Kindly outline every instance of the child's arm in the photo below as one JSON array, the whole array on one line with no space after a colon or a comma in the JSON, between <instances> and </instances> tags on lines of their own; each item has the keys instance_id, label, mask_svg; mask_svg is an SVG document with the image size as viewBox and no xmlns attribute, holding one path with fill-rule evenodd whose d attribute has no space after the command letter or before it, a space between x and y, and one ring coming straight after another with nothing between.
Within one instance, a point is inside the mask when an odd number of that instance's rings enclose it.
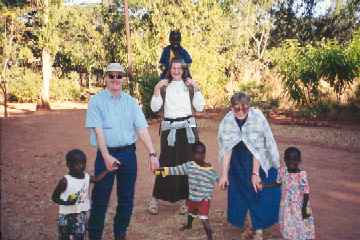
<instances>
[{"instance_id":1,"label":"child's arm","mask_svg":"<svg viewBox=\"0 0 360 240\"><path fill-rule=\"evenodd\" d=\"M302 209L302 215L303 219L306 219L310 217L310 215L307 211L307 207L309 199L309 194L307 193L304 194Z\"/></svg>"},{"instance_id":2,"label":"child's arm","mask_svg":"<svg viewBox=\"0 0 360 240\"><path fill-rule=\"evenodd\" d=\"M61 193L63 193L66 189L67 185L67 181L65 177L64 178L60 180L55 189L52 195L52 201L60 205L73 205L75 204L77 200L76 198L65 201L60 198Z\"/></svg>"},{"instance_id":3,"label":"child's arm","mask_svg":"<svg viewBox=\"0 0 360 240\"><path fill-rule=\"evenodd\" d=\"M281 186L281 183L277 182L272 183L269 184L261 183L262 188L268 188L277 187Z\"/></svg>"},{"instance_id":4,"label":"child's arm","mask_svg":"<svg viewBox=\"0 0 360 240\"><path fill-rule=\"evenodd\" d=\"M110 171L106 169L98 175L97 176L93 175L95 176L90 176L90 181L91 183L95 183L101 181L107 174L111 172L112 171ZM121 165L121 163L119 162L114 162L113 167L114 171L118 170Z\"/></svg>"},{"instance_id":5,"label":"child's arm","mask_svg":"<svg viewBox=\"0 0 360 240\"><path fill-rule=\"evenodd\" d=\"M156 175L160 175L163 177L165 177L171 175L187 175L188 173L188 166L189 162L188 162L181 165L174 167L163 167L156 170L155 173Z\"/></svg>"},{"instance_id":6,"label":"child's arm","mask_svg":"<svg viewBox=\"0 0 360 240\"><path fill-rule=\"evenodd\" d=\"M310 190L306 171L301 171L301 178L300 182L301 188L303 192L303 198L302 211L302 215L303 219L306 219L310 217L310 213L307 212L307 208L309 200L309 194Z\"/></svg>"},{"instance_id":7,"label":"child's arm","mask_svg":"<svg viewBox=\"0 0 360 240\"><path fill-rule=\"evenodd\" d=\"M90 176L90 181L91 183L95 183L100 181L111 171L107 170L104 170L104 171L100 173L100 174L96 176L94 175L95 176Z\"/></svg>"}]
</instances>

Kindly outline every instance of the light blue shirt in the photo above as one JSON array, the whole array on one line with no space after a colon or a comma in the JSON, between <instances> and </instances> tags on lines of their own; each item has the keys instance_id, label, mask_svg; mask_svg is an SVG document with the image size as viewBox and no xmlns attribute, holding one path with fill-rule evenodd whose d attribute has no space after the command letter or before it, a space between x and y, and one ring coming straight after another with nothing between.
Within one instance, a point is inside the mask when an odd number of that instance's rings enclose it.
<instances>
[{"instance_id":1,"label":"light blue shirt","mask_svg":"<svg viewBox=\"0 0 360 240\"><path fill-rule=\"evenodd\" d=\"M114 97L108 90L103 90L91 98L88 107L86 118L86 128L90 128L90 144L97 147L95 128L102 128L105 136L105 140L108 147L117 147L129 145L135 143L137 138L137 130L147 128L148 124L142 111L135 99L123 91L119 96Z\"/></svg>"}]
</instances>

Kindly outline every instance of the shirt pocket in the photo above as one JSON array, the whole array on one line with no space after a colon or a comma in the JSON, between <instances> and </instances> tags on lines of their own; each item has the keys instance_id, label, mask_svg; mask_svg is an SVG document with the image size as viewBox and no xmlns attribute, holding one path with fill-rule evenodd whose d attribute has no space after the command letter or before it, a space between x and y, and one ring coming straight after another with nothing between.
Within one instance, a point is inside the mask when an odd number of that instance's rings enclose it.
<instances>
[{"instance_id":1,"label":"shirt pocket","mask_svg":"<svg viewBox=\"0 0 360 240\"><path fill-rule=\"evenodd\" d=\"M103 122L102 126L104 130L112 129L112 126L111 121L109 117L103 117Z\"/></svg>"}]
</instances>

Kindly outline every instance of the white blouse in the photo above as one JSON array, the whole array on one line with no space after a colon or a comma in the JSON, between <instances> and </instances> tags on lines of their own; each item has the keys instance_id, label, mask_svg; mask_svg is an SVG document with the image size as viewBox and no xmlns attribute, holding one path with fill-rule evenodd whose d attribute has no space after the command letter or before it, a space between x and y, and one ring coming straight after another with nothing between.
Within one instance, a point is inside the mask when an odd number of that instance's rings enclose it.
<instances>
[{"instance_id":1,"label":"white blouse","mask_svg":"<svg viewBox=\"0 0 360 240\"><path fill-rule=\"evenodd\" d=\"M173 81L166 87L166 94L164 110L164 118L176 118L185 117L193 114L192 113L190 95L188 88L183 81ZM197 112L203 111L205 103L205 100L203 96L200 91L195 91L193 99L192 104ZM163 100L161 95L157 96L153 95L151 101L151 108L153 112L159 111L163 104Z\"/></svg>"}]
</instances>

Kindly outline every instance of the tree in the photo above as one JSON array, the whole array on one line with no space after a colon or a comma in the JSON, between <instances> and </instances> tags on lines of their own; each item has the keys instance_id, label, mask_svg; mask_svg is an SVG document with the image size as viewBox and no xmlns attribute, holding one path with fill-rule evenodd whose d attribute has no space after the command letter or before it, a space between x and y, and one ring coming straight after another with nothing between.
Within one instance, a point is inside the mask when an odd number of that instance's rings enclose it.
<instances>
[{"instance_id":1,"label":"tree","mask_svg":"<svg viewBox=\"0 0 360 240\"><path fill-rule=\"evenodd\" d=\"M3 35L1 39L2 46L2 55L3 53L2 62L2 69L0 85L3 94L4 108L4 117L8 117L7 107L8 97L8 84L7 73L9 65L11 65L11 60L13 51L13 47L15 31L14 18L14 13L8 10L2 15L1 20L1 22L3 27L2 31Z\"/></svg>"},{"instance_id":2,"label":"tree","mask_svg":"<svg viewBox=\"0 0 360 240\"><path fill-rule=\"evenodd\" d=\"M84 86L82 78L84 72L86 76L86 82L85 86L89 88L89 81L93 72L96 72L102 69L106 62L106 51L103 43L104 35L102 31L101 11L101 7L97 6L66 6L61 9L59 21L56 26L59 40L57 53L55 57L54 66L60 68L63 75L75 71L80 74L80 85Z\"/></svg>"},{"instance_id":3,"label":"tree","mask_svg":"<svg viewBox=\"0 0 360 240\"><path fill-rule=\"evenodd\" d=\"M19 7L10 6L5 8L5 5L2 9L3 14L0 17L1 26L0 27L1 36L0 39L0 51L1 67L0 84L0 88L3 94L4 110L4 116L7 117L8 115L7 108L8 106L9 88L8 86L11 78L9 75L10 68L18 64L19 60L24 58L26 54L24 54L28 49L25 45L23 41L24 27L24 23L20 20L19 16L23 15L23 10Z\"/></svg>"},{"instance_id":4,"label":"tree","mask_svg":"<svg viewBox=\"0 0 360 240\"><path fill-rule=\"evenodd\" d=\"M41 92L39 101L36 107L37 110L40 109L50 110L50 83L52 76L52 63L51 52L56 46L54 42L53 38L56 37L54 29L54 21L53 23L55 13L53 10L51 15L50 13L51 9L53 3L48 0L39 1L38 9L41 13L40 42L42 49L42 57L41 55L42 63L42 74L43 80Z\"/></svg>"}]
</instances>

